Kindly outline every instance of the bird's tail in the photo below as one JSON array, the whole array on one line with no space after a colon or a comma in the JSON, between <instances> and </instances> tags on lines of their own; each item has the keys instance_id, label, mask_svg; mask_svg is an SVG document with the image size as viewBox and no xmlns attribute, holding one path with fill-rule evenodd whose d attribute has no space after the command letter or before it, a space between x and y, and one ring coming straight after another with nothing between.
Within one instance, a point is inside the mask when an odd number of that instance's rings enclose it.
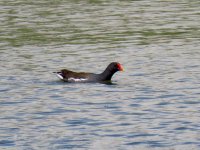
<instances>
[{"instance_id":1,"label":"bird's tail","mask_svg":"<svg viewBox=\"0 0 200 150\"><path fill-rule=\"evenodd\" d=\"M63 80L64 78L62 74L62 72L52 72L56 74L59 79Z\"/></svg>"}]
</instances>

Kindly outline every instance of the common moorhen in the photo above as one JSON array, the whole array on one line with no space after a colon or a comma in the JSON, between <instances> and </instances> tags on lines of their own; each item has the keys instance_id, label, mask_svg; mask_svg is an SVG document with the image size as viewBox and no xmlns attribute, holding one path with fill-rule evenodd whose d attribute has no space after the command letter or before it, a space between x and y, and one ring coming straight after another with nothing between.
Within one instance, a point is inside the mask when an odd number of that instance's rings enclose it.
<instances>
[{"instance_id":1,"label":"common moorhen","mask_svg":"<svg viewBox=\"0 0 200 150\"><path fill-rule=\"evenodd\" d=\"M123 71L123 68L121 64L117 62L111 62L107 67L102 73L98 74L93 73L79 72L75 72L65 69L60 70L62 71L56 72L55 72L58 77L63 81L68 82L101 82L110 81L115 72L119 71Z\"/></svg>"}]
</instances>

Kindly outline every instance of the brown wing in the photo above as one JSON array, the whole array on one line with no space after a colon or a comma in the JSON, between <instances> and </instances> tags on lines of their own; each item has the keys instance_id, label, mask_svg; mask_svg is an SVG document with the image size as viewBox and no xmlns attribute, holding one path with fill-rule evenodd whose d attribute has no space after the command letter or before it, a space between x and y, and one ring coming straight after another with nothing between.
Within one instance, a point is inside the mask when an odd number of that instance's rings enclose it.
<instances>
[{"instance_id":1,"label":"brown wing","mask_svg":"<svg viewBox=\"0 0 200 150\"><path fill-rule=\"evenodd\" d=\"M78 72L74 72L66 69L62 69L64 70L61 70L62 75L64 79L73 78L77 79L84 78L89 78L92 73Z\"/></svg>"}]
</instances>

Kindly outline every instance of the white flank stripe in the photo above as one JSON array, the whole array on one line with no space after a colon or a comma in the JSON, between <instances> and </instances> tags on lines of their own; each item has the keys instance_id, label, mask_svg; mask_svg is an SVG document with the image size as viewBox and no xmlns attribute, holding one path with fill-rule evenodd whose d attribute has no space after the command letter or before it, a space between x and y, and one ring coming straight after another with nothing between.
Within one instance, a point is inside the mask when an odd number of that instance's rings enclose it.
<instances>
[{"instance_id":1,"label":"white flank stripe","mask_svg":"<svg viewBox=\"0 0 200 150\"><path fill-rule=\"evenodd\" d=\"M86 78L69 78L68 81L78 82L83 81L89 80Z\"/></svg>"}]
</instances>

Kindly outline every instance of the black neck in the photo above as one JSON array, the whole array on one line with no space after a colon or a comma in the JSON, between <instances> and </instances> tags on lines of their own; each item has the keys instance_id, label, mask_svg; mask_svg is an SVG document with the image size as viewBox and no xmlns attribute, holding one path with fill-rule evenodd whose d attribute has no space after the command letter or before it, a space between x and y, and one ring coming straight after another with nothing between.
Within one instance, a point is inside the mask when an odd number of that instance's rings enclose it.
<instances>
[{"instance_id":1,"label":"black neck","mask_svg":"<svg viewBox=\"0 0 200 150\"><path fill-rule=\"evenodd\" d=\"M104 72L103 71L100 75L102 80L111 80L111 79L115 72L116 72L118 71L112 68L108 67L107 67Z\"/></svg>"}]
</instances>

